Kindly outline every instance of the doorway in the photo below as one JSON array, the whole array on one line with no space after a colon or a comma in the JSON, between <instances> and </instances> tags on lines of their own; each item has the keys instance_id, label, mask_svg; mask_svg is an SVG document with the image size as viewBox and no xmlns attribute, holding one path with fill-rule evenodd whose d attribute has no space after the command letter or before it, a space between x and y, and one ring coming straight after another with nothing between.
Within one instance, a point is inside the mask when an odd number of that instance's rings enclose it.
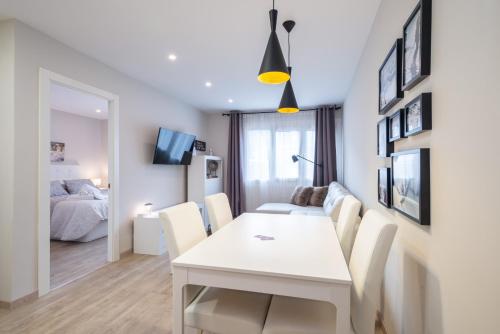
<instances>
[{"instance_id":1,"label":"doorway","mask_svg":"<svg viewBox=\"0 0 500 334\"><path fill-rule=\"evenodd\" d=\"M118 197L118 96L100 89L40 68L39 85L39 173L38 214L38 293L41 297L53 288L66 284L110 262L119 260ZM78 129L69 131L63 127L70 124L75 118L89 116L97 122L80 118L86 124L100 124L100 133L107 157L105 163L88 163L88 155L96 153L91 150L86 153L81 150L75 154L76 147L83 144L71 133L84 131ZM60 114L68 110L72 115ZM99 136L96 132L87 136ZM87 105L77 110L83 103ZM85 112L96 114L84 115ZM80 103L74 104L77 99Z\"/></svg>"}]
</instances>

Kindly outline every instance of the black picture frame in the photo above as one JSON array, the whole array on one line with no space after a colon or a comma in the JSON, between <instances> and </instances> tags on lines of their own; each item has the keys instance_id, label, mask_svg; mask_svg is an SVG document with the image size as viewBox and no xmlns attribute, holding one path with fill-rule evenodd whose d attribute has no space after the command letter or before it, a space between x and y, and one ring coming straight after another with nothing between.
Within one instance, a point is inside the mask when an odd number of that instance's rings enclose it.
<instances>
[{"instance_id":1,"label":"black picture frame","mask_svg":"<svg viewBox=\"0 0 500 334\"><path fill-rule=\"evenodd\" d=\"M389 117L389 127L388 138L389 142L394 142L399 140L405 138L405 133L404 128L405 124L404 119L404 109L400 109Z\"/></svg>"},{"instance_id":2,"label":"black picture frame","mask_svg":"<svg viewBox=\"0 0 500 334\"><path fill-rule=\"evenodd\" d=\"M378 168L378 202L382 205L388 208L391 208L392 197L391 194L391 168Z\"/></svg>"},{"instance_id":3,"label":"black picture frame","mask_svg":"<svg viewBox=\"0 0 500 334\"><path fill-rule=\"evenodd\" d=\"M411 136L416 135L424 131L432 130L432 93L422 93L407 104L404 109L404 136Z\"/></svg>"},{"instance_id":4,"label":"black picture frame","mask_svg":"<svg viewBox=\"0 0 500 334\"><path fill-rule=\"evenodd\" d=\"M389 128L389 122L387 117L386 117L377 123L377 156L382 157L390 157L394 150L394 144L388 140Z\"/></svg>"},{"instance_id":5,"label":"black picture frame","mask_svg":"<svg viewBox=\"0 0 500 334\"><path fill-rule=\"evenodd\" d=\"M430 149L426 148L398 152L391 155L391 185L392 208L412 220L421 225L431 225L430 194Z\"/></svg>"},{"instance_id":6,"label":"black picture frame","mask_svg":"<svg viewBox=\"0 0 500 334\"><path fill-rule=\"evenodd\" d=\"M386 113L397 103L404 97L404 93L401 89L402 71L402 46L403 44L402 39L397 39L384 60L383 63L379 69L379 77L378 81L379 91L379 114L382 115ZM390 73L394 71L394 77L390 75L391 79L390 82L382 82L385 71ZM387 90L391 94L386 102L383 96ZM392 89L387 87L393 85ZM390 90L394 89L394 91Z\"/></svg>"},{"instance_id":7,"label":"black picture frame","mask_svg":"<svg viewBox=\"0 0 500 334\"><path fill-rule=\"evenodd\" d=\"M194 146L197 151L205 152L206 150L206 142L198 140L195 140L194 142Z\"/></svg>"},{"instance_id":8,"label":"black picture frame","mask_svg":"<svg viewBox=\"0 0 500 334\"><path fill-rule=\"evenodd\" d=\"M403 27L402 84L402 90L407 91L415 86L431 74L431 53L432 7L432 0L420 0ZM409 63L408 59L414 59L413 63ZM413 71L414 73L410 76Z\"/></svg>"}]
</instances>

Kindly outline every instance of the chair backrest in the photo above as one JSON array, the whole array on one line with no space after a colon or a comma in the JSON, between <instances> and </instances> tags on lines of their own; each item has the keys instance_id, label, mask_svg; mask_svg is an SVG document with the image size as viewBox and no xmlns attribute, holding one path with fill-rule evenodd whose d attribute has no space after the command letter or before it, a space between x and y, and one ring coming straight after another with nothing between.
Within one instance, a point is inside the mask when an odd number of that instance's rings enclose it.
<instances>
[{"instance_id":1,"label":"chair backrest","mask_svg":"<svg viewBox=\"0 0 500 334\"><path fill-rule=\"evenodd\" d=\"M174 206L162 211L159 215L163 228L171 261L207 237L204 227L203 221L197 205L193 202L189 202Z\"/></svg>"},{"instance_id":2,"label":"chair backrest","mask_svg":"<svg viewBox=\"0 0 500 334\"><path fill-rule=\"evenodd\" d=\"M361 222L352 251L349 266L353 284L351 290L351 316L354 329L357 334L373 334L374 332L377 308L379 304L381 286L386 262L397 228L395 224L390 221L390 219L373 210L369 210L364 216Z\"/></svg>"},{"instance_id":3,"label":"chair backrest","mask_svg":"<svg viewBox=\"0 0 500 334\"><path fill-rule=\"evenodd\" d=\"M352 248L355 236L356 230L356 226L359 222L359 214L361 207L361 202L351 195L348 195L344 197L336 227L336 230L346 262L349 263Z\"/></svg>"},{"instance_id":4,"label":"chair backrest","mask_svg":"<svg viewBox=\"0 0 500 334\"><path fill-rule=\"evenodd\" d=\"M208 214L210 224L212 228L212 232L215 232L233 220L233 217L228 198L225 193L220 193L212 195L205 197L205 204Z\"/></svg>"}]
</instances>

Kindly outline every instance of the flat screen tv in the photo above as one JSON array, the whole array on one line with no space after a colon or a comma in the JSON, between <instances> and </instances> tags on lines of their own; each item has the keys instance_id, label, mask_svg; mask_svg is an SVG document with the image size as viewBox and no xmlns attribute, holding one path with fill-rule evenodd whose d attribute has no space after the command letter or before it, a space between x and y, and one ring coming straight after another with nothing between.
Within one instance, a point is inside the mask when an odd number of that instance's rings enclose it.
<instances>
[{"instance_id":1,"label":"flat screen tv","mask_svg":"<svg viewBox=\"0 0 500 334\"><path fill-rule=\"evenodd\" d=\"M172 165L189 165L191 162L192 154L194 143L196 137L193 135L174 131L163 128L160 128L159 131L154 155L153 164Z\"/></svg>"}]
</instances>

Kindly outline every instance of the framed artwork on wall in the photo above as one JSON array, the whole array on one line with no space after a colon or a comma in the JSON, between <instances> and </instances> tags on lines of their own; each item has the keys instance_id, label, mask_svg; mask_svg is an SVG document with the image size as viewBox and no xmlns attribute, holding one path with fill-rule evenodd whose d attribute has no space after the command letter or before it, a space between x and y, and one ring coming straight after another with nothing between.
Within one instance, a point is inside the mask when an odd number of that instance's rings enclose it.
<instances>
[{"instance_id":1,"label":"framed artwork on wall","mask_svg":"<svg viewBox=\"0 0 500 334\"><path fill-rule=\"evenodd\" d=\"M51 163L55 163L64 162L65 158L65 143L59 142L52 142L51 140L50 147L50 161Z\"/></svg>"},{"instance_id":2,"label":"framed artwork on wall","mask_svg":"<svg viewBox=\"0 0 500 334\"><path fill-rule=\"evenodd\" d=\"M378 202L388 208L391 208L391 187L390 168L379 168L378 171Z\"/></svg>"},{"instance_id":3,"label":"framed artwork on wall","mask_svg":"<svg viewBox=\"0 0 500 334\"><path fill-rule=\"evenodd\" d=\"M389 128L389 119L386 117L377 123L377 155L380 157L390 157L392 152L394 152L394 144L388 140Z\"/></svg>"},{"instance_id":4,"label":"framed artwork on wall","mask_svg":"<svg viewBox=\"0 0 500 334\"><path fill-rule=\"evenodd\" d=\"M396 113L392 114L394 115L389 116L389 142L394 142L401 139L405 137L404 132L404 110L399 109Z\"/></svg>"},{"instance_id":5,"label":"framed artwork on wall","mask_svg":"<svg viewBox=\"0 0 500 334\"><path fill-rule=\"evenodd\" d=\"M430 225L430 150L426 148L392 153L392 174L391 178L392 190L392 207L405 216L422 225Z\"/></svg>"},{"instance_id":6,"label":"framed artwork on wall","mask_svg":"<svg viewBox=\"0 0 500 334\"><path fill-rule=\"evenodd\" d=\"M424 79L431 74L431 32L432 10L432 0L420 0L418 4L409 17L403 28L403 55L402 59L403 63L402 80L402 90L406 91L412 88Z\"/></svg>"},{"instance_id":7,"label":"framed artwork on wall","mask_svg":"<svg viewBox=\"0 0 500 334\"><path fill-rule=\"evenodd\" d=\"M404 95L401 89L401 74L402 52L402 39L397 39L397 40L389 52L379 70L379 114L384 114L392 108L396 103L402 99Z\"/></svg>"},{"instance_id":8,"label":"framed artwork on wall","mask_svg":"<svg viewBox=\"0 0 500 334\"><path fill-rule=\"evenodd\" d=\"M415 135L427 130L432 130L432 93L423 93L408 103L403 110L404 110L404 135L407 136Z\"/></svg>"}]
</instances>

